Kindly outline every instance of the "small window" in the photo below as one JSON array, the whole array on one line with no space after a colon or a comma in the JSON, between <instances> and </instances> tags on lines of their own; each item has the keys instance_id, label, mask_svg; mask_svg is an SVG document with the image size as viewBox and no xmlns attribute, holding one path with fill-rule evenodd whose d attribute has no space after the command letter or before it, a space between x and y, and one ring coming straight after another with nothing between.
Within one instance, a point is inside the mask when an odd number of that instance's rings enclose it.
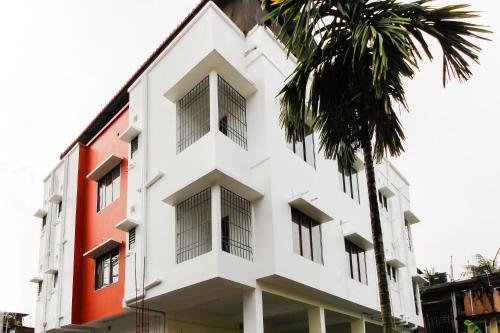
<instances>
[{"instance_id":1,"label":"small window","mask_svg":"<svg viewBox=\"0 0 500 333\"><path fill-rule=\"evenodd\" d=\"M418 283L413 282L413 292L414 300L416 315L419 315L419 302L420 304L419 297L419 288L417 284Z\"/></svg>"},{"instance_id":2,"label":"small window","mask_svg":"<svg viewBox=\"0 0 500 333\"><path fill-rule=\"evenodd\" d=\"M405 221L405 226L404 231L405 229L405 236L409 250L412 251L413 251L413 245L411 231L411 225L405 218L404 223Z\"/></svg>"},{"instance_id":3,"label":"small window","mask_svg":"<svg viewBox=\"0 0 500 333\"><path fill-rule=\"evenodd\" d=\"M57 210L57 220L59 220L61 218L62 208L62 201L58 203Z\"/></svg>"},{"instance_id":4,"label":"small window","mask_svg":"<svg viewBox=\"0 0 500 333\"><path fill-rule=\"evenodd\" d=\"M39 281L38 284L37 295L40 296L42 292L43 285L43 281Z\"/></svg>"},{"instance_id":5,"label":"small window","mask_svg":"<svg viewBox=\"0 0 500 333\"><path fill-rule=\"evenodd\" d=\"M47 220L47 216L45 216L47 215L43 216L42 221L42 231L43 231L46 225Z\"/></svg>"},{"instance_id":6,"label":"small window","mask_svg":"<svg viewBox=\"0 0 500 333\"><path fill-rule=\"evenodd\" d=\"M352 167L349 168L343 167L339 159L338 163L339 177L341 190L357 202L360 203L359 185L358 172Z\"/></svg>"},{"instance_id":7,"label":"small window","mask_svg":"<svg viewBox=\"0 0 500 333\"><path fill-rule=\"evenodd\" d=\"M129 239L129 250L135 249L136 239L136 228L131 228L128 233Z\"/></svg>"},{"instance_id":8,"label":"small window","mask_svg":"<svg viewBox=\"0 0 500 333\"><path fill-rule=\"evenodd\" d=\"M386 264L387 275L389 280L392 280L393 282L397 282L398 277L398 273L397 268L389 264Z\"/></svg>"},{"instance_id":9,"label":"small window","mask_svg":"<svg viewBox=\"0 0 500 333\"><path fill-rule=\"evenodd\" d=\"M364 284L368 284L367 278L366 263L366 254L365 250L359 247L353 243L346 239L345 242L345 248L347 259L347 263L349 270L351 279L358 281Z\"/></svg>"},{"instance_id":10,"label":"small window","mask_svg":"<svg viewBox=\"0 0 500 333\"><path fill-rule=\"evenodd\" d=\"M98 181L97 210L98 212L106 207L118 198L120 194L120 165L118 165L110 171L105 175Z\"/></svg>"},{"instance_id":11,"label":"small window","mask_svg":"<svg viewBox=\"0 0 500 333\"><path fill-rule=\"evenodd\" d=\"M130 142L131 152L131 159L133 159L136 155L138 150L139 140L138 136L137 136Z\"/></svg>"},{"instance_id":12,"label":"small window","mask_svg":"<svg viewBox=\"0 0 500 333\"><path fill-rule=\"evenodd\" d=\"M114 283L118 282L119 274L119 248L117 247L109 252L95 259L95 290L100 289Z\"/></svg>"},{"instance_id":13,"label":"small window","mask_svg":"<svg viewBox=\"0 0 500 333\"><path fill-rule=\"evenodd\" d=\"M315 220L292 207L291 209L292 219L293 244L294 252L308 259L323 265L322 245L321 224Z\"/></svg>"},{"instance_id":14,"label":"small window","mask_svg":"<svg viewBox=\"0 0 500 333\"><path fill-rule=\"evenodd\" d=\"M379 201L379 205L386 211L388 211L388 200L386 196L379 191L378 194Z\"/></svg>"},{"instance_id":15,"label":"small window","mask_svg":"<svg viewBox=\"0 0 500 333\"><path fill-rule=\"evenodd\" d=\"M53 289L56 289L57 288L58 280L58 272L55 272L53 275Z\"/></svg>"},{"instance_id":16,"label":"small window","mask_svg":"<svg viewBox=\"0 0 500 333\"><path fill-rule=\"evenodd\" d=\"M299 141L293 142L288 144L288 147L297 155L306 162L315 168L315 149L314 136L309 126L305 126L303 135L304 139L303 141Z\"/></svg>"}]
</instances>

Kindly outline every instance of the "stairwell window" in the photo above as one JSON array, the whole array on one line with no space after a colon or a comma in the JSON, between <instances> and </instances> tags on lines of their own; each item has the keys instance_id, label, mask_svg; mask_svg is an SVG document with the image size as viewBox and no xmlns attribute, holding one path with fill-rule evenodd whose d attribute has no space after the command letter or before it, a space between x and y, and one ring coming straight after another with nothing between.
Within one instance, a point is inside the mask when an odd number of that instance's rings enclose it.
<instances>
[{"instance_id":1,"label":"stairwell window","mask_svg":"<svg viewBox=\"0 0 500 333\"><path fill-rule=\"evenodd\" d=\"M368 284L367 276L366 263L366 251L345 238L345 248L347 259L347 263L351 279L353 279L364 284Z\"/></svg>"},{"instance_id":2,"label":"stairwell window","mask_svg":"<svg viewBox=\"0 0 500 333\"><path fill-rule=\"evenodd\" d=\"M219 118L219 131L246 150L247 150L247 132L246 109L246 99L241 95L222 78L218 75L218 96Z\"/></svg>"},{"instance_id":3,"label":"stairwell window","mask_svg":"<svg viewBox=\"0 0 500 333\"><path fill-rule=\"evenodd\" d=\"M304 130L303 139L302 141L296 141L288 144L289 149L290 149L298 156L313 167L315 168L315 146L313 133L309 126L305 126Z\"/></svg>"},{"instance_id":4,"label":"stairwell window","mask_svg":"<svg viewBox=\"0 0 500 333\"><path fill-rule=\"evenodd\" d=\"M97 212L102 210L114 201L117 200L120 194L120 165L118 165L115 167L105 175L98 181Z\"/></svg>"},{"instance_id":5,"label":"stairwell window","mask_svg":"<svg viewBox=\"0 0 500 333\"><path fill-rule=\"evenodd\" d=\"M252 235L251 212L251 205L249 201L224 188L221 188L221 234L222 249L223 251L243 258L248 260L252 260Z\"/></svg>"},{"instance_id":6,"label":"stairwell window","mask_svg":"<svg viewBox=\"0 0 500 333\"><path fill-rule=\"evenodd\" d=\"M358 172L352 167L343 167L339 159L338 164L339 176L340 186L341 190L357 202L360 203L359 186Z\"/></svg>"},{"instance_id":7,"label":"stairwell window","mask_svg":"<svg viewBox=\"0 0 500 333\"><path fill-rule=\"evenodd\" d=\"M292 219L293 243L294 252L308 259L320 264L323 264L322 243L321 226L319 222L292 207L291 210Z\"/></svg>"},{"instance_id":8,"label":"stairwell window","mask_svg":"<svg viewBox=\"0 0 500 333\"><path fill-rule=\"evenodd\" d=\"M136 241L136 228L133 228L129 230L128 235L128 245L129 250L131 250L135 249Z\"/></svg>"},{"instance_id":9,"label":"stairwell window","mask_svg":"<svg viewBox=\"0 0 500 333\"><path fill-rule=\"evenodd\" d=\"M183 201L176 206L176 262L181 263L211 251L212 247L211 210L211 188L208 188Z\"/></svg>"},{"instance_id":10,"label":"stairwell window","mask_svg":"<svg viewBox=\"0 0 500 333\"><path fill-rule=\"evenodd\" d=\"M209 77L207 76L183 97L177 102L176 110L177 116L177 153L180 153L210 131L210 108L209 85Z\"/></svg>"},{"instance_id":11,"label":"stairwell window","mask_svg":"<svg viewBox=\"0 0 500 333\"><path fill-rule=\"evenodd\" d=\"M111 284L118 282L119 276L119 249L118 247L95 259L95 290L103 288Z\"/></svg>"}]
</instances>

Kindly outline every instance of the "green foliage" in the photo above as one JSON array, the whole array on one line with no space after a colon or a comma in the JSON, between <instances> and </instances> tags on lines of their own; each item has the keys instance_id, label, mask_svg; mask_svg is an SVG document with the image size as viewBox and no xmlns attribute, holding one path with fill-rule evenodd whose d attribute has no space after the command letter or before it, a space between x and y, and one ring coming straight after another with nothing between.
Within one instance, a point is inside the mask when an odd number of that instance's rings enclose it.
<instances>
[{"instance_id":1,"label":"green foliage","mask_svg":"<svg viewBox=\"0 0 500 333\"><path fill-rule=\"evenodd\" d=\"M481 329L475 324L471 321L469 320L465 320L464 323L468 329L469 328L474 333L483 333Z\"/></svg>"},{"instance_id":2,"label":"green foliage","mask_svg":"<svg viewBox=\"0 0 500 333\"><path fill-rule=\"evenodd\" d=\"M495 260L490 260L479 254L474 255L475 264L471 264L465 265L465 271L463 274L464 277L475 277L487 274L491 274L496 272L500 272L500 267L498 267Z\"/></svg>"},{"instance_id":3,"label":"green foliage","mask_svg":"<svg viewBox=\"0 0 500 333\"><path fill-rule=\"evenodd\" d=\"M352 163L355 153L362 145L362 136L374 138L374 157L379 160L385 155L397 156L404 151L402 143L405 137L396 110L400 107L408 109L402 79L413 78L423 58L434 59L426 39L431 36L440 44L443 56L443 85L453 76L461 81L469 79L471 75L469 61L478 62L479 47L471 42L472 38L487 39L483 36L489 32L482 26L468 22L468 19L476 18L478 14L469 10L467 5L431 6L433 0L402 2L394 0L260 0L271 11L265 19L279 24L279 36L285 44L287 50L298 59L297 67L280 93L282 111L280 120L289 141L300 140L303 133L303 125L306 119L312 119L314 129L320 133L320 147L327 158L339 158L346 164Z\"/></svg>"}]
</instances>

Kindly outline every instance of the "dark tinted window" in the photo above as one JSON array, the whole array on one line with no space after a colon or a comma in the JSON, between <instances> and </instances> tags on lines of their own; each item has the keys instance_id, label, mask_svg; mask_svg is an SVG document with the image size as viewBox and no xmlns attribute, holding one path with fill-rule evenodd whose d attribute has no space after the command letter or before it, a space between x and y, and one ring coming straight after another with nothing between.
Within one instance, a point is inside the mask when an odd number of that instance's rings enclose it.
<instances>
[{"instance_id":1,"label":"dark tinted window","mask_svg":"<svg viewBox=\"0 0 500 333\"><path fill-rule=\"evenodd\" d=\"M345 247L347 258L347 264L349 269L350 277L355 280L368 285L366 267L366 253L363 249L346 239L345 242Z\"/></svg>"},{"instance_id":2,"label":"dark tinted window","mask_svg":"<svg viewBox=\"0 0 500 333\"><path fill-rule=\"evenodd\" d=\"M292 221L293 243L294 252L319 264L323 264L322 247L321 225L315 220L294 208L291 209L292 215Z\"/></svg>"},{"instance_id":3,"label":"dark tinted window","mask_svg":"<svg viewBox=\"0 0 500 333\"><path fill-rule=\"evenodd\" d=\"M119 248L115 248L109 252L95 259L95 289L97 290L107 286L118 281L119 275Z\"/></svg>"}]
</instances>

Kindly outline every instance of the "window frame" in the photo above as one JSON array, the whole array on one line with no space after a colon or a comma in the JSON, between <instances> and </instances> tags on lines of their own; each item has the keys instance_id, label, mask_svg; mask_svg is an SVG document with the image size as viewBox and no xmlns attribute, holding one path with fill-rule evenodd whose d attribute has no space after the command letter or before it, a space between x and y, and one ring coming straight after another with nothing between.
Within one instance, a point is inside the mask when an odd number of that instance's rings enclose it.
<instances>
[{"instance_id":1,"label":"window frame","mask_svg":"<svg viewBox=\"0 0 500 333\"><path fill-rule=\"evenodd\" d=\"M120 264L120 252L119 247L116 247L111 250L105 253L100 256L95 258L94 285L94 290L97 291L119 282ZM108 261L108 272L106 272L106 261ZM105 271L108 276L105 276ZM108 282L106 284L106 277ZM113 260L117 260L114 263Z\"/></svg>"},{"instance_id":2,"label":"window frame","mask_svg":"<svg viewBox=\"0 0 500 333\"><path fill-rule=\"evenodd\" d=\"M97 213L98 213L116 201L120 198L121 190L121 163L114 167L103 176L97 181L97 198L96 209ZM108 203L108 195L112 196ZM117 189L114 189L116 185Z\"/></svg>"},{"instance_id":3,"label":"window frame","mask_svg":"<svg viewBox=\"0 0 500 333\"><path fill-rule=\"evenodd\" d=\"M128 250L130 251L135 250L136 246L136 227L132 228L128 231Z\"/></svg>"},{"instance_id":4,"label":"window frame","mask_svg":"<svg viewBox=\"0 0 500 333\"><path fill-rule=\"evenodd\" d=\"M296 232L293 224L298 225L298 244L295 243L296 235L293 235L293 248L295 253L311 261L324 266L322 232L321 223L291 206L292 233ZM319 233L316 241L313 237L313 230L318 230ZM319 248L320 252L318 256L316 253ZM299 250L297 253L297 244ZM307 235L303 234L307 231ZM307 249L303 248L306 246L308 247Z\"/></svg>"},{"instance_id":5,"label":"window frame","mask_svg":"<svg viewBox=\"0 0 500 333\"><path fill-rule=\"evenodd\" d=\"M358 282L363 284L368 285L368 278L366 258L366 250L360 247L347 239L344 239L345 243L345 250L347 257L349 270L349 274L350 278ZM353 262L356 262L356 266L355 268ZM360 257L362 253L362 258ZM354 255L356 257L353 259Z\"/></svg>"},{"instance_id":6,"label":"window frame","mask_svg":"<svg viewBox=\"0 0 500 333\"><path fill-rule=\"evenodd\" d=\"M130 142L130 158L133 159L137 156L139 148L139 136L135 136Z\"/></svg>"},{"instance_id":7,"label":"window frame","mask_svg":"<svg viewBox=\"0 0 500 333\"><path fill-rule=\"evenodd\" d=\"M339 176L339 181L342 192L343 192L360 205L360 196L359 175L359 171L352 167L348 168L343 166L340 160L337 161L338 166ZM355 175L355 177L352 176Z\"/></svg>"},{"instance_id":8,"label":"window frame","mask_svg":"<svg viewBox=\"0 0 500 333\"><path fill-rule=\"evenodd\" d=\"M316 159L315 144L314 133L308 125L305 125L304 127L302 139L301 141L293 141L288 143L289 149L296 155L309 165L316 169ZM311 144L310 148L307 143L309 137L310 138ZM311 157L308 155L312 155L312 162L310 159Z\"/></svg>"}]
</instances>

